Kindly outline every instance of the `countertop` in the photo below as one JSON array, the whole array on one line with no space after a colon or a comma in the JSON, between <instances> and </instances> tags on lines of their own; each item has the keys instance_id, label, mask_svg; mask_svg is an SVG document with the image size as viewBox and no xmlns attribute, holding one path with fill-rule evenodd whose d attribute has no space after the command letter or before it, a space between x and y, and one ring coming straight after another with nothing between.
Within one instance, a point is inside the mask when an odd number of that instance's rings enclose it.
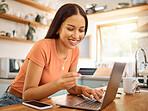
<instances>
[{"instance_id":1,"label":"countertop","mask_svg":"<svg viewBox=\"0 0 148 111\"><path fill-rule=\"evenodd\" d=\"M87 75L83 75L79 77L79 79L83 79L92 80L100 80L104 81L105 80L106 81L110 79L110 76L99 76Z\"/></svg>"},{"instance_id":2,"label":"countertop","mask_svg":"<svg viewBox=\"0 0 148 111\"><path fill-rule=\"evenodd\" d=\"M148 106L147 108L148 100L148 92L143 92L139 93L136 93L132 95L125 95L123 92L121 96L120 94L120 98L116 99L104 109L102 110L105 111L148 111ZM53 105L51 106L54 106L50 109L44 110L42 111L48 111L46 110L51 111L85 111L83 110L69 108L61 107L56 106L56 102L57 103L64 100L68 98L72 98L74 96L72 95L61 95L59 96L54 97L50 98L47 98L43 100L40 101L46 103ZM25 106L21 104L15 104L17 105L12 105L4 107L2 107L1 106L0 111L13 111L11 110L20 111L38 111L38 110Z\"/></svg>"}]
</instances>

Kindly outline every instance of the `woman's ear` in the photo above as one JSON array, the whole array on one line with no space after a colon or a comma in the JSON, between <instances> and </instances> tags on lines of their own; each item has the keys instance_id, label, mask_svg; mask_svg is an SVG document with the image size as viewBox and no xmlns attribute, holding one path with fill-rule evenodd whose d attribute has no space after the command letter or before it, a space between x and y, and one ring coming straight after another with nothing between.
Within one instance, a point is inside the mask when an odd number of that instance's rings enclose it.
<instances>
[{"instance_id":1,"label":"woman's ear","mask_svg":"<svg viewBox=\"0 0 148 111\"><path fill-rule=\"evenodd\" d=\"M58 35L59 34L59 30L55 33Z\"/></svg>"}]
</instances>

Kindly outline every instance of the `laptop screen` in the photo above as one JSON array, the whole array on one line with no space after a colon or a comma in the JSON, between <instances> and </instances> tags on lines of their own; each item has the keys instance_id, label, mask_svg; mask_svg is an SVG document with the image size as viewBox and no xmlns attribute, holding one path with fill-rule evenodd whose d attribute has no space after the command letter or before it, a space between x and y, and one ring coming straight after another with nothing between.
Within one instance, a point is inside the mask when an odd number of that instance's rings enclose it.
<instances>
[{"instance_id":1,"label":"laptop screen","mask_svg":"<svg viewBox=\"0 0 148 111\"><path fill-rule=\"evenodd\" d=\"M103 109L108 105L115 99L118 88L119 87L122 76L126 63L115 63L111 74L109 82L107 88L105 96L103 102L101 109Z\"/></svg>"}]
</instances>

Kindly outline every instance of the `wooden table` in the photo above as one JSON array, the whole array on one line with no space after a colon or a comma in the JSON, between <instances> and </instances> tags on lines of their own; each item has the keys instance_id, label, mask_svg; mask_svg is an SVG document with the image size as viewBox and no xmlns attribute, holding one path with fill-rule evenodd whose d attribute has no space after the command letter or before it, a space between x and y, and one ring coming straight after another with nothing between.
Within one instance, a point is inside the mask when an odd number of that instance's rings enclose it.
<instances>
[{"instance_id":1,"label":"wooden table","mask_svg":"<svg viewBox=\"0 0 148 111\"><path fill-rule=\"evenodd\" d=\"M120 99L115 99L111 104L106 107L103 111L148 111L148 91L141 91L141 93L136 93L133 95L125 95L122 91L122 96L121 94ZM41 100L41 102L48 103L53 105L53 108L51 109L47 109L42 111L82 111L82 110L67 108L59 107L55 105L58 101L60 101L64 99L73 97L73 95L62 95L60 96L53 97L51 98L47 98L43 100ZM18 105L12 105L4 107L0 107L0 111L38 111L38 110L25 106L21 104L16 104Z\"/></svg>"}]
</instances>

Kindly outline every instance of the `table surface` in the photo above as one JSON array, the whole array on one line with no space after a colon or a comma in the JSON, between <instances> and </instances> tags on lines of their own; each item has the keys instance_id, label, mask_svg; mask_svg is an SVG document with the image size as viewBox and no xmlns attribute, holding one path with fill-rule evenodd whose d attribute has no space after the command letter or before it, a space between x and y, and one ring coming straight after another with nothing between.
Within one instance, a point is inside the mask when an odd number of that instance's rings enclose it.
<instances>
[{"instance_id":1,"label":"table surface","mask_svg":"<svg viewBox=\"0 0 148 111\"><path fill-rule=\"evenodd\" d=\"M104 111L148 111L148 91L144 91L144 90L139 93L136 93L132 95L125 95L125 94L122 90L121 88L120 91L121 92L123 93L120 96L120 98L116 99L103 110ZM46 110L51 111L82 111L84 110L75 109L60 107L56 106L56 103L67 98L70 98L74 96L72 95L62 95L54 97L50 98L47 98L40 101L46 103L53 105L54 106L50 109L42 110L44 111L48 111ZM13 105L2 107L0 107L0 111L37 111L37 110L23 105L21 104L15 104L17 105Z\"/></svg>"}]
</instances>

